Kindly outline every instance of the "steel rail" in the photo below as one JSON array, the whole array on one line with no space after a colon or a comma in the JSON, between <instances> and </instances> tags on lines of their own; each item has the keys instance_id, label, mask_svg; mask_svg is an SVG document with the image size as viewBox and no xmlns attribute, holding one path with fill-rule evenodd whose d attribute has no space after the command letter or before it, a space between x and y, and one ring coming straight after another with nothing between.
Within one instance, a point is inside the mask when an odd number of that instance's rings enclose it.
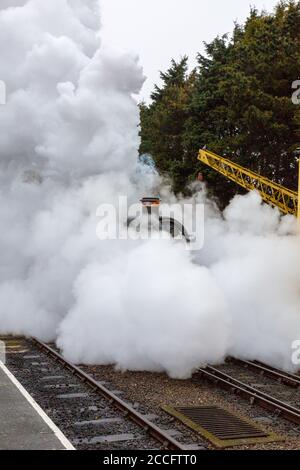
<instances>
[{"instance_id":1,"label":"steel rail","mask_svg":"<svg viewBox=\"0 0 300 470\"><path fill-rule=\"evenodd\" d=\"M213 367L208 366L207 368L203 369L201 368L197 370L197 374L206 378L210 381L221 386L226 389L248 400L249 398L251 404L256 404L261 407L269 410L273 412L278 416L299 425L300 423L300 410L265 393L258 390L236 379L229 375L224 373Z\"/></svg>"},{"instance_id":2,"label":"steel rail","mask_svg":"<svg viewBox=\"0 0 300 470\"><path fill-rule=\"evenodd\" d=\"M132 421L139 426L152 437L163 445L165 449L172 450L188 450L188 448L173 438L167 433L149 420L104 386L95 380L78 367L66 360L56 351L46 344L36 339L30 340L41 350L58 362L89 386L90 386L93 391L98 393L105 397L116 408L121 411Z\"/></svg>"},{"instance_id":3,"label":"steel rail","mask_svg":"<svg viewBox=\"0 0 300 470\"><path fill-rule=\"evenodd\" d=\"M262 363L249 361L230 357L229 361L237 364L247 369L253 370L257 372L262 376L266 376L274 379L281 383L283 383L289 386L296 388L300 386L300 376L297 376L269 366Z\"/></svg>"},{"instance_id":4,"label":"steel rail","mask_svg":"<svg viewBox=\"0 0 300 470\"><path fill-rule=\"evenodd\" d=\"M255 364L257 364L266 367L271 370L274 370L280 372L286 376L290 378L300 382L300 375L296 373L287 372L280 369L276 369L275 367L268 365L267 366L263 363L259 361L256 360L252 362Z\"/></svg>"}]
</instances>

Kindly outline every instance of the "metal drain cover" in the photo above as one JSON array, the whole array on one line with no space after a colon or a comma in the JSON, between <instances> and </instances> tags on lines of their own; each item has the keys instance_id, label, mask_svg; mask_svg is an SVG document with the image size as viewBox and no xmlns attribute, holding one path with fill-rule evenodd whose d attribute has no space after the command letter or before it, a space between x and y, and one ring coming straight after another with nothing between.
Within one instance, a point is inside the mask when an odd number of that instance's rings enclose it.
<instances>
[{"instance_id":1,"label":"metal drain cover","mask_svg":"<svg viewBox=\"0 0 300 470\"><path fill-rule=\"evenodd\" d=\"M163 406L163 409L169 414L175 417L192 429L200 434L211 442L216 447L222 448L246 444L263 443L281 440L276 434L266 432L257 425L249 420L217 406L179 407L175 407Z\"/></svg>"}]
</instances>

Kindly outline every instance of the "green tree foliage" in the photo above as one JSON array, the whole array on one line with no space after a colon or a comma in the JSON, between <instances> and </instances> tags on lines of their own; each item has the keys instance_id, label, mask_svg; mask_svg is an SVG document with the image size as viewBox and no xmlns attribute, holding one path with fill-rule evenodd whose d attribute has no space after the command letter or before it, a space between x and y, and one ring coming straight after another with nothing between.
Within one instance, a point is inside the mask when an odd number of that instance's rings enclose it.
<instances>
[{"instance_id":1,"label":"green tree foliage","mask_svg":"<svg viewBox=\"0 0 300 470\"><path fill-rule=\"evenodd\" d=\"M140 106L141 116L141 139L140 154L151 154L157 167L161 174L171 177L174 191L178 192L186 189L186 182L189 175L193 170L191 164L191 160L187 154L186 149L183 143L186 122L188 117L189 105L195 79L195 74L188 75L187 70L187 57L183 57L178 63L173 60L170 69L165 73L161 73L162 87L156 86L154 91L151 96L152 102L150 106L146 106L143 102Z\"/></svg>"},{"instance_id":2,"label":"green tree foliage","mask_svg":"<svg viewBox=\"0 0 300 470\"><path fill-rule=\"evenodd\" d=\"M297 184L297 166L294 151L300 144L300 109L291 102L292 83L300 77L300 1L281 1L272 15L252 9L244 26L236 25L231 38L219 37L209 44L205 44L205 54L199 54L197 71L188 76L186 57L178 65L173 61L171 68L166 74L162 74L163 86L154 90L151 105L141 105L141 152L151 153L159 170L171 177L176 191L184 191L189 183L200 169L205 175L210 188L224 205L240 189L197 161L197 150L205 144L211 150L223 155L288 187L295 188Z\"/></svg>"}]
</instances>

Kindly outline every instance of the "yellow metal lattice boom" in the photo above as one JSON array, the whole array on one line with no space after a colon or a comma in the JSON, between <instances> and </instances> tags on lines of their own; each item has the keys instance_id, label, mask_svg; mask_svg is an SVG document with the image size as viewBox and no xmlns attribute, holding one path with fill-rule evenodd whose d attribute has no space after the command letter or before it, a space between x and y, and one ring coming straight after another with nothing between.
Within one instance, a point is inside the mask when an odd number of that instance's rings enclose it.
<instances>
[{"instance_id":1,"label":"yellow metal lattice boom","mask_svg":"<svg viewBox=\"0 0 300 470\"><path fill-rule=\"evenodd\" d=\"M278 208L286 214L291 214L297 216L298 206L298 193L283 187L252 171L246 169L239 165L212 152L203 149L199 151L198 159L203 163L214 169L236 183L248 190L257 190L264 201Z\"/></svg>"}]
</instances>

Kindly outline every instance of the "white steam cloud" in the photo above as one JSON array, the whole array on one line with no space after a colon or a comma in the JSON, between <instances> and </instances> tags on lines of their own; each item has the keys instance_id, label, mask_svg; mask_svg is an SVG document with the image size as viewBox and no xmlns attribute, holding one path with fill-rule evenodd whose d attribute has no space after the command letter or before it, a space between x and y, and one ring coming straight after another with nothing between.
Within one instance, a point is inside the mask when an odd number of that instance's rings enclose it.
<instances>
[{"instance_id":1,"label":"white steam cloud","mask_svg":"<svg viewBox=\"0 0 300 470\"><path fill-rule=\"evenodd\" d=\"M138 132L139 114L133 95L139 92L143 82L143 74L137 58L131 55L121 56L101 48L98 0L34 0L2 1L0 9L0 79L7 83L7 105L0 107L0 253L0 332L33 335L45 340L56 340L68 359L78 362L113 364L121 368L165 371L175 377L186 377L198 366L222 361L228 354L262 360L291 370L291 342L300 338L300 241L296 235L287 235L295 230L294 222L289 216L281 219L277 211L263 205L256 194L235 198L222 216L207 203L204 250L192 255L181 246L170 241L99 241L96 237L96 209L100 203L117 203L118 195L127 195L130 202L135 202L159 182L158 175L137 165Z\"/></svg>"}]
</instances>

